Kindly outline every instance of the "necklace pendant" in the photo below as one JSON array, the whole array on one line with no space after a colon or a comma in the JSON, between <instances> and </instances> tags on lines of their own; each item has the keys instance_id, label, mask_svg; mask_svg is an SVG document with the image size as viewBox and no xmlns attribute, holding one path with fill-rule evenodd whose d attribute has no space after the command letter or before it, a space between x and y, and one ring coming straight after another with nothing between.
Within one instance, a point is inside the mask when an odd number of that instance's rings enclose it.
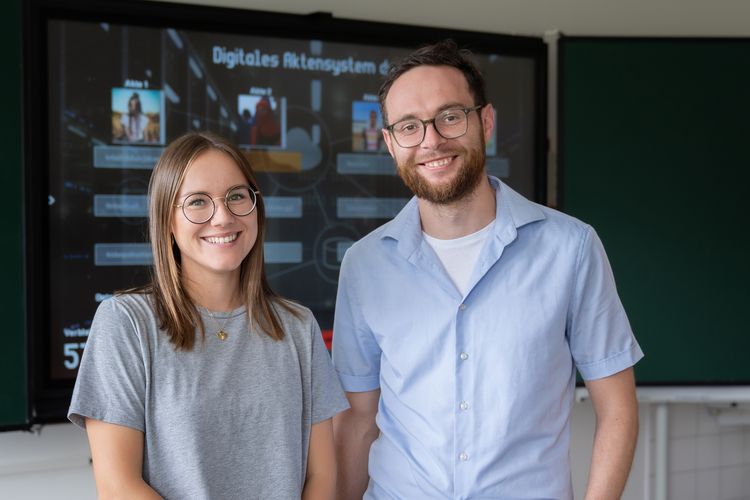
<instances>
[{"instance_id":1,"label":"necklace pendant","mask_svg":"<svg viewBox=\"0 0 750 500\"><path fill-rule=\"evenodd\" d=\"M228 333L222 330L219 331L215 333L216 336L219 340L224 341L228 338Z\"/></svg>"}]
</instances>

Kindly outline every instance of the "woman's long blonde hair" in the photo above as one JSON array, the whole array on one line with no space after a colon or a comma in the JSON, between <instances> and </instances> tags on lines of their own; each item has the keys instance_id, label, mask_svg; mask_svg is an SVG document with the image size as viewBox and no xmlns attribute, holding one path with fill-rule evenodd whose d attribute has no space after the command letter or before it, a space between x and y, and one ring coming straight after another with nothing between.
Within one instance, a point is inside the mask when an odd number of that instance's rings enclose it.
<instances>
[{"instance_id":1,"label":"woman's long blonde hair","mask_svg":"<svg viewBox=\"0 0 750 500\"><path fill-rule=\"evenodd\" d=\"M149 232L154 261L151 284L142 290L152 294L159 323L177 349L190 351L194 346L197 326L203 338L205 331L203 322L195 305L189 297L182 283L180 251L172 235L172 225L175 214L182 216L175 208L177 194L189 167L198 156L209 149L221 151L232 158L247 179L253 189L258 190L256 178L245 155L226 139L208 132L190 132L177 139L166 147L154 169L149 184ZM250 322L274 340L282 340L284 333L274 305L280 306L294 314L298 314L291 304L279 297L268 284L264 268L263 244L266 225L265 210L262 196L258 196L256 209L258 232L255 244L240 265L240 288Z\"/></svg>"}]
</instances>

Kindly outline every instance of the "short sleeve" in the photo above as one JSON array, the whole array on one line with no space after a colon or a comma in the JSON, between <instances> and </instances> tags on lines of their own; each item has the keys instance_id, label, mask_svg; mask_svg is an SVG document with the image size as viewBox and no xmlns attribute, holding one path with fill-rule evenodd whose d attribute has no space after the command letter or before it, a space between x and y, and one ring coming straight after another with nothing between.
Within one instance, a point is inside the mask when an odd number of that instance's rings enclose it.
<instances>
[{"instance_id":1,"label":"short sleeve","mask_svg":"<svg viewBox=\"0 0 750 500\"><path fill-rule=\"evenodd\" d=\"M584 380L597 379L612 375L634 365L643 355L631 329L627 316L617 293L614 277L601 241L590 226L586 226L582 235L577 260L573 294L568 319L568 332L572 355L579 371Z\"/></svg>"},{"instance_id":2,"label":"short sleeve","mask_svg":"<svg viewBox=\"0 0 750 500\"><path fill-rule=\"evenodd\" d=\"M330 356L324 344L320 329L316 321L311 319L311 332L312 338L311 355L312 359L311 366L311 419L313 424L323 421L348 408L348 401L344 394L331 362Z\"/></svg>"},{"instance_id":3,"label":"short sleeve","mask_svg":"<svg viewBox=\"0 0 750 500\"><path fill-rule=\"evenodd\" d=\"M353 269L354 265L350 248L345 255L341 266L335 310L332 353L334 366L338 374L345 392L365 392L378 389L380 385L380 361L381 351L362 316L362 310L357 301L357 293L356 289L357 277Z\"/></svg>"},{"instance_id":4,"label":"short sleeve","mask_svg":"<svg viewBox=\"0 0 750 500\"><path fill-rule=\"evenodd\" d=\"M136 324L116 297L101 303L94 317L79 369L68 414L69 420L80 427L85 427L85 418L89 418L145 431L145 415L146 373L142 346Z\"/></svg>"}]
</instances>

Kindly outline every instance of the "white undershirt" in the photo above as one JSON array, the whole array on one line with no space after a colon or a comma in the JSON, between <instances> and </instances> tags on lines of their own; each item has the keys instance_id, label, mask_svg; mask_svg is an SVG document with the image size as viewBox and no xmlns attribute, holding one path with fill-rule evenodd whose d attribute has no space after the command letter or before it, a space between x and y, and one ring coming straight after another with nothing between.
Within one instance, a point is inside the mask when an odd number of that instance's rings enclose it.
<instances>
[{"instance_id":1,"label":"white undershirt","mask_svg":"<svg viewBox=\"0 0 750 500\"><path fill-rule=\"evenodd\" d=\"M466 294L471 276L480 252L495 220L477 232L459 238L446 240L434 238L423 232L424 238L436 253L453 282L462 295Z\"/></svg>"}]
</instances>

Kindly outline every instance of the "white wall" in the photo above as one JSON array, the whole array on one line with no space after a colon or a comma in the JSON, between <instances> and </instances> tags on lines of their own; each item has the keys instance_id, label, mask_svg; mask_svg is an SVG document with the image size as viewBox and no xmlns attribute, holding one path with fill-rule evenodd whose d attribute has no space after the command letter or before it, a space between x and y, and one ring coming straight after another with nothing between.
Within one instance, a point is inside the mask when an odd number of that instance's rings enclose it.
<instances>
[{"instance_id":1,"label":"white wall","mask_svg":"<svg viewBox=\"0 0 750 500\"><path fill-rule=\"evenodd\" d=\"M0 433L0 498L11 500L74 499L95 499L96 495L90 463L90 455L84 432L70 424L47 425L36 432L10 432Z\"/></svg>"},{"instance_id":2,"label":"white wall","mask_svg":"<svg viewBox=\"0 0 750 500\"><path fill-rule=\"evenodd\" d=\"M363 1L323 0L308 1L296 0L184 0L191 3L296 13L331 12L335 17L537 36L556 30L572 35L725 36L750 36L750 2L739 0L433 0L371 0ZM670 500L729 500L750 499L750 427L719 427L706 405L684 404L670 406L669 476ZM0 433L0 497L12 499L94 499L95 493L84 433L69 424L45 426L39 434L20 432ZM654 442L652 405L641 405L641 430L634 467L623 500L648 500L654 498L653 454ZM573 437L572 456L576 497L581 498L584 491L595 419L589 402L575 404L573 416ZM554 154L551 167L554 176Z\"/></svg>"}]
</instances>

